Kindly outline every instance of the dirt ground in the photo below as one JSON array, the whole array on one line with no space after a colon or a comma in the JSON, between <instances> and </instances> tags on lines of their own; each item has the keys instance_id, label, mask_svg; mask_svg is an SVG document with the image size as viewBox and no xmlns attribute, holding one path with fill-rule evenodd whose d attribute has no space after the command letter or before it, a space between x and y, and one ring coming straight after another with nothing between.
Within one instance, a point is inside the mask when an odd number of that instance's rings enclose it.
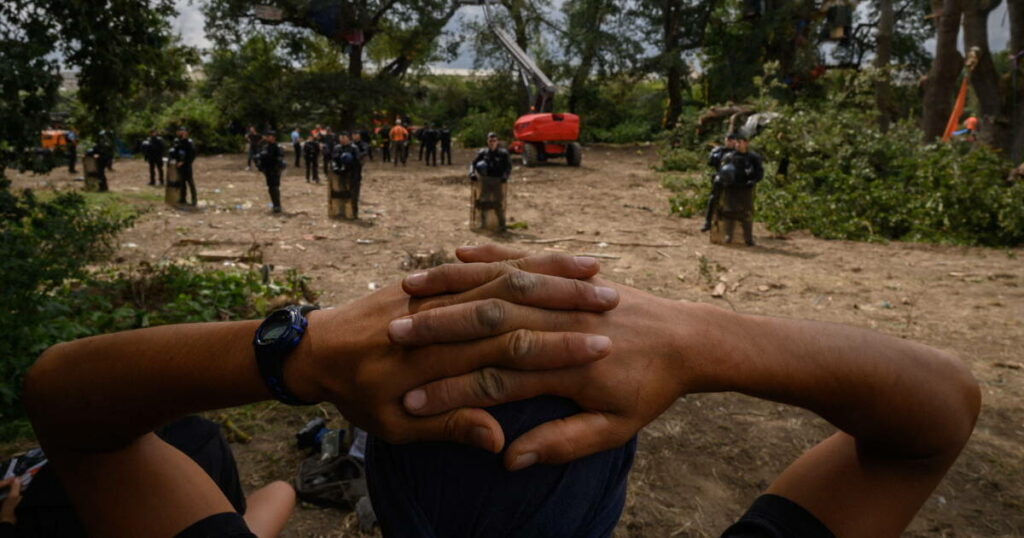
<instances>
[{"instance_id":1,"label":"dirt ground","mask_svg":"<svg viewBox=\"0 0 1024 538\"><path fill-rule=\"evenodd\" d=\"M570 168L560 164L528 169L516 166L509 184L509 216L525 228L494 238L469 231L469 187L465 175L469 151L456 151L454 167L427 168L413 158L406 168L369 162L362 189L362 220L356 223L331 221L326 217L326 187L306 184L297 168L286 170L282 186L285 214L272 215L261 175L245 170L244 155L201 157L195 165L200 202L198 211L183 211L162 205L162 190L146 186L144 162L121 159L110 176L111 190L127 202L150 208L124 236L118 256L128 262L189 257L207 249L244 249L253 242L264 242L264 258L279 276L289 266L310 275L324 305L340 305L401 277L407 254L499 240L531 251L553 250L601 255L605 277L666 297L702 301L745 312L825 320L867 327L955 351L968 363L983 387L984 407L975 432L963 455L908 529L906 536L1024 536L1024 357L1024 251L898 243L876 244L821 240L801 234L775 238L758 226L756 248L710 246L698 220L669 216L667 196L651 166L658 160L654 147L599 147L585 147L582 168ZM720 534L792 459L833 431L829 425L806 412L733 394L712 394L683 398L642 432L627 505L616 535L702 537ZM334 409L295 411L269 402L225 412L237 425L255 436L249 444L234 444L245 486L250 489L273 479L290 479L303 455L293 448L293 433L317 411L340 423ZM354 518L347 512L302 506L291 521L286 536L352 536ZM16 186L74 186L64 170L45 176L17 177ZM725 283L724 298L711 297L717 283ZM542 245L525 240L563 238Z\"/></svg>"}]
</instances>

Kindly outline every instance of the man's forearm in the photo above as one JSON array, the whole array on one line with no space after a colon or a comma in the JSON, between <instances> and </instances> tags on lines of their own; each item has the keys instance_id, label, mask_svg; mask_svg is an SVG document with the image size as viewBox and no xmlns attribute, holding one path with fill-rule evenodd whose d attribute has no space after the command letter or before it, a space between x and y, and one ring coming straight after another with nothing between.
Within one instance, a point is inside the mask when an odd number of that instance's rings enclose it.
<instances>
[{"instance_id":1,"label":"man's forearm","mask_svg":"<svg viewBox=\"0 0 1024 538\"><path fill-rule=\"evenodd\" d=\"M967 368L953 355L923 345L866 330L835 324L736 314L715 308L707 308L710 326L707 356L712 358L703 362L696 391L733 391L806 408L818 414L857 439L860 448L880 450L898 457L923 458L939 456L952 449L955 453L970 434L981 401L977 386Z\"/></svg>"},{"instance_id":2,"label":"man's forearm","mask_svg":"<svg viewBox=\"0 0 1024 538\"><path fill-rule=\"evenodd\" d=\"M46 351L29 372L25 384L25 403L39 436L46 443L72 450L107 450L118 447L174 418L197 411L232 406L268 398L270 394L259 377L254 361L251 343L258 321L244 321L167 326L104 335L56 345Z\"/></svg>"}]
</instances>

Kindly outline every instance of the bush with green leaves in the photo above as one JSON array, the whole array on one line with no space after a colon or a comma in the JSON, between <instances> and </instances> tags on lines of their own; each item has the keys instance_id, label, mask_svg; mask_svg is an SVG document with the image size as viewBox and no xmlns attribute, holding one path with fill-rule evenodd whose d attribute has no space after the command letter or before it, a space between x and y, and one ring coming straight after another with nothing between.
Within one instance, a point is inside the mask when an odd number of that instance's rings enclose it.
<instances>
[{"instance_id":1,"label":"bush with green leaves","mask_svg":"<svg viewBox=\"0 0 1024 538\"><path fill-rule=\"evenodd\" d=\"M770 230L780 233L795 230L807 230L817 236L830 239L895 240L999 246L1012 246L1024 243L1024 184L1006 181L1011 163L986 146L960 141L924 144L922 132L911 121L896 122L886 134L877 129L870 85L856 76L835 76L829 100L802 102L790 106L764 101L762 106L782 114L752 141L752 147L765 157L766 179L758 186L756 219L764 221ZM674 210L684 215L695 213L706 200L708 183L698 178L669 178L666 183L679 192L671 199ZM678 158L664 160L664 168L691 172L696 165ZM789 175L781 176L776 173L780 161L789 158Z\"/></svg>"}]
</instances>

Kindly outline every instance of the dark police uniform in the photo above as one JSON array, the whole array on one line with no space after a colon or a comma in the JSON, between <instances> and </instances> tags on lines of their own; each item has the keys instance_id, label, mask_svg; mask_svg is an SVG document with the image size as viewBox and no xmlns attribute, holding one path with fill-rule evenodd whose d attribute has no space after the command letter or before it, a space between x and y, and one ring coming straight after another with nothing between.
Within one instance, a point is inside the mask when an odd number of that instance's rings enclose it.
<instances>
[{"instance_id":1,"label":"dark police uniform","mask_svg":"<svg viewBox=\"0 0 1024 538\"><path fill-rule=\"evenodd\" d=\"M353 142L336 145L333 151L331 162L332 170L342 179L342 184L347 186L352 198L353 218L358 218L358 206L362 176L362 160L365 156L361 148Z\"/></svg>"},{"instance_id":2,"label":"dark police uniform","mask_svg":"<svg viewBox=\"0 0 1024 538\"><path fill-rule=\"evenodd\" d=\"M305 177L307 182L314 181L319 184L319 176L318 161L320 153L320 143L315 139L307 141L303 144L303 154L305 161Z\"/></svg>"},{"instance_id":3,"label":"dark police uniform","mask_svg":"<svg viewBox=\"0 0 1024 538\"><path fill-rule=\"evenodd\" d=\"M722 215L725 220L725 237L726 243L730 242L734 229L735 221L739 220L742 225L745 243L750 246L754 244L752 232L754 204L754 189L756 185L764 176L762 157L756 153L751 151L744 153L734 151L723 158L723 165L719 173L723 189Z\"/></svg>"},{"instance_id":4,"label":"dark police uniform","mask_svg":"<svg viewBox=\"0 0 1024 538\"><path fill-rule=\"evenodd\" d=\"M710 153L708 159L708 164L712 169L712 187L711 192L707 206L705 222L702 231L706 231L710 229L714 211L720 196L722 188L721 182L718 179L718 172L721 167L726 156L730 155L735 150L722 145L714 148Z\"/></svg>"},{"instance_id":5,"label":"dark police uniform","mask_svg":"<svg viewBox=\"0 0 1024 538\"><path fill-rule=\"evenodd\" d=\"M257 167L264 175L275 214L281 212L280 185L281 172L284 167L284 153L279 144L275 143L265 143L256 160Z\"/></svg>"},{"instance_id":6,"label":"dark police uniform","mask_svg":"<svg viewBox=\"0 0 1024 538\"><path fill-rule=\"evenodd\" d=\"M380 141L381 154L382 158L382 162L391 162L391 157L389 132L389 128L385 127L381 127L378 134Z\"/></svg>"},{"instance_id":7,"label":"dark police uniform","mask_svg":"<svg viewBox=\"0 0 1024 538\"><path fill-rule=\"evenodd\" d=\"M365 144L366 155L370 161L374 161L374 153L371 134L368 130L363 129L359 131L361 139L360 143Z\"/></svg>"},{"instance_id":8,"label":"dark police uniform","mask_svg":"<svg viewBox=\"0 0 1024 538\"><path fill-rule=\"evenodd\" d=\"M179 136L176 140L172 149L173 154L172 156L177 162L178 177L180 184L180 193L178 203L182 204L186 204L186 189L190 192L191 198L191 205L195 206L197 203L196 189L193 174L193 165L196 155L195 145L190 138L183 138Z\"/></svg>"},{"instance_id":9,"label":"dark police uniform","mask_svg":"<svg viewBox=\"0 0 1024 538\"><path fill-rule=\"evenodd\" d=\"M163 158L166 147L163 138L159 136L152 136L143 142L142 148L144 156L149 166L149 185L156 185L156 178L158 174L160 186L164 184L164 177Z\"/></svg>"},{"instance_id":10,"label":"dark police uniform","mask_svg":"<svg viewBox=\"0 0 1024 538\"><path fill-rule=\"evenodd\" d=\"M512 169L511 160L507 149L498 147L493 150L486 148L479 150L470 165L469 174L471 181L480 181L480 194L478 199L474 201L482 216L486 210L494 210L498 216L500 229L504 230L506 226L505 219L505 201L502 195L502 184L506 183Z\"/></svg>"},{"instance_id":11,"label":"dark police uniform","mask_svg":"<svg viewBox=\"0 0 1024 538\"><path fill-rule=\"evenodd\" d=\"M65 136L68 167L68 173L76 173L76 168L75 170L77 155L77 136L75 132L69 129L65 132Z\"/></svg>"},{"instance_id":12,"label":"dark police uniform","mask_svg":"<svg viewBox=\"0 0 1024 538\"><path fill-rule=\"evenodd\" d=\"M334 149L337 144L337 135L336 135L328 130L323 133L321 140L321 151L324 156L323 163L324 174L326 175L331 164L330 163L331 158L334 154Z\"/></svg>"},{"instance_id":13,"label":"dark police uniform","mask_svg":"<svg viewBox=\"0 0 1024 538\"><path fill-rule=\"evenodd\" d=\"M437 144L439 137L439 132L431 127L427 127L423 132L421 141L421 145L425 147L425 164L429 166L432 165L437 167Z\"/></svg>"},{"instance_id":14,"label":"dark police uniform","mask_svg":"<svg viewBox=\"0 0 1024 538\"><path fill-rule=\"evenodd\" d=\"M452 138L450 129L443 127L438 132L439 142L440 140L441 158L441 164L446 164L445 160L447 159L447 164L452 165L451 156L451 144Z\"/></svg>"},{"instance_id":15,"label":"dark police uniform","mask_svg":"<svg viewBox=\"0 0 1024 538\"><path fill-rule=\"evenodd\" d=\"M258 154L260 143L263 137L257 133L248 133L245 135L248 145L248 151L247 168L251 168L253 162Z\"/></svg>"},{"instance_id":16,"label":"dark police uniform","mask_svg":"<svg viewBox=\"0 0 1024 538\"><path fill-rule=\"evenodd\" d=\"M417 129L413 136L419 143L418 156L418 160L422 161L424 156L424 137L426 130L425 126Z\"/></svg>"}]
</instances>

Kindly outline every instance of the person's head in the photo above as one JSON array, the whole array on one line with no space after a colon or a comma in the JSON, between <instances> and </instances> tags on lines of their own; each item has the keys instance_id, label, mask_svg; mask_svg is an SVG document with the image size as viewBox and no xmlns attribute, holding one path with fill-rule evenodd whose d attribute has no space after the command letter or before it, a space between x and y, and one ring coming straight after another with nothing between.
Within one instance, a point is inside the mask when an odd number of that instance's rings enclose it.
<instances>
[{"instance_id":1,"label":"person's head","mask_svg":"<svg viewBox=\"0 0 1024 538\"><path fill-rule=\"evenodd\" d=\"M358 131L356 131L352 133L353 140L357 142L361 141L362 137L361 133Z\"/></svg>"},{"instance_id":2,"label":"person's head","mask_svg":"<svg viewBox=\"0 0 1024 538\"><path fill-rule=\"evenodd\" d=\"M176 133L178 137L182 139L187 138L188 134L188 132L187 128L183 125L177 128Z\"/></svg>"},{"instance_id":3,"label":"person's head","mask_svg":"<svg viewBox=\"0 0 1024 538\"><path fill-rule=\"evenodd\" d=\"M276 132L272 130L268 130L264 132L263 137L266 142L271 143L277 142L276 141Z\"/></svg>"},{"instance_id":4,"label":"person's head","mask_svg":"<svg viewBox=\"0 0 1024 538\"><path fill-rule=\"evenodd\" d=\"M293 129L294 132L298 133L300 130L298 126L295 126Z\"/></svg>"},{"instance_id":5,"label":"person's head","mask_svg":"<svg viewBox=\"0 0 1024 538\"><path fill-rule=\"evenodd\" d=\"M150 134L154 137L158 136L158 130L156 129L151 129Z\"/></svg>"},{"instance_id":6,"label":"person's head","mask_svg":"<svg viewBox=\"0 0 1024 538\"><path fill-rule=\"evenodd\" d=\"M614 528L624 507L628 477L636 449L635 437L622 446L562 465L537 465L515 472L507 471L502 462L503 454L493 454L476 448L446 443L419 443L392 445L371 436L366 445L366 470L371 499L380 521L386 521L395 535L442 536L608 536ZM580 412L579 406L567 399L544 396L488 408L488 412L499 422L508 443L543 422L565 418Z\"/></svg>"},{"instance_id":7,"label":"person's head","mask_svg":"<svg viewBox=\"0 0 1024 538\"><path fill-rule=\"evenodd\" d=\"M730 149L735 149L736 147L737 136L738 136L735 132L731 132L726 135L725 140L725 146Z\"/></svg>"},{"instance_id":8,"label":"person's head","mask_svg":"<svg viewBox=\"0 0 1024 538\"><path fill-rule=\"evenodd\" d=\"M256 129L254 125L250 125L248 128L249 132L252 133L256 133Z\"/></svg>"},{"instance_id":9,"label":"person's head","mask_svg":"<svg viewBox=\"0 0 1024 538\"><path fill-rule=\"evenodd\" d=\"M395 123L396 125L400 126L402 125L402 121L401 118L396 118Z\"/></svg>"},{"instance_id":10,"label":"person's head","mask_svg":"<svg viewBox=\"0 0 1024 538\"><path fill-rule=\"evenodd\" d=\"M498 147L499 141L498 135L494 132L490 132L487 136L487 147L492 150L496 149Z\"/></svg>"},{"instance_id":11,"label":"person's head","mask_svg":"<svg viewBox=\"0 0 1024 538\"><path fill-rule=\"evenodd\" d=\"M749 142L746 136L742 134L738 134L736 139L735 146L736 151L740 153L747 153L749 148Z\"/></svg>"},{"instance_id":12,"label":"person's head","mask_svg":"<svg viewBox=\"0 0 1024 538\"><path fill-rule=\"evenodd\" d=\"M351 140L350 135L347 131L343 131L338 134L338 141L342 144L349 144Z\"/></svg>"}]
</instances>

